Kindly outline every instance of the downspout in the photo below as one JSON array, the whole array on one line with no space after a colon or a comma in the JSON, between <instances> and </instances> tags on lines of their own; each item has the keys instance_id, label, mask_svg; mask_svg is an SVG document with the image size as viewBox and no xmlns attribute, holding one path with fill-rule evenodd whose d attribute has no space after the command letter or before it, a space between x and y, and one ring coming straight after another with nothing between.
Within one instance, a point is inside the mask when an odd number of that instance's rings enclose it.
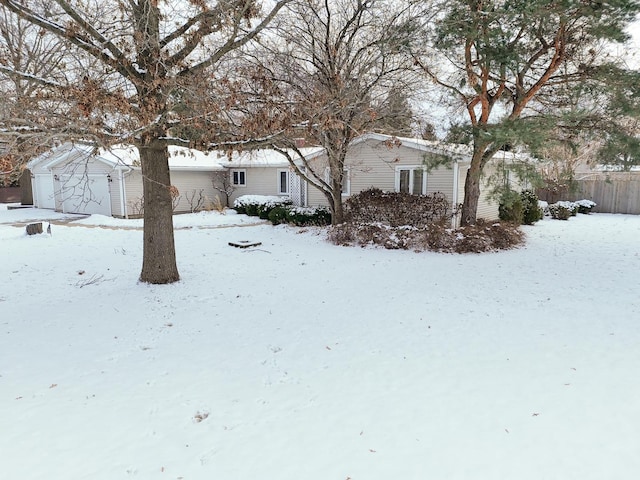
<instances>
[{"instance_id":1,"label":"downspout","mask_svg":"<svg viewBox=\"0 0 640 480\"><path fill-rule=\"evenodd\" d=\"M128 219L128 213L126 207L126 190L124 177L123 170L119 168L120 191L121 206L121 210L122 214L125 219Z\"/></svg>"},{"instance_id":2,"label":"downspout","mask_svg":"<svg viewBox=\"0 0 640 480\"><path fill-rule=\"evenodd\" d=\"M453 193L452 197L453 201L452 206L455 210L459 202L458 199L459 174L459 164L457 158L454 162L454 166L453 170L454 174L453 181ZM456 214L452 216L451 225L454 230L457 226L457 218L458 214L456 210Z\"/></svg>"}]
</instances>

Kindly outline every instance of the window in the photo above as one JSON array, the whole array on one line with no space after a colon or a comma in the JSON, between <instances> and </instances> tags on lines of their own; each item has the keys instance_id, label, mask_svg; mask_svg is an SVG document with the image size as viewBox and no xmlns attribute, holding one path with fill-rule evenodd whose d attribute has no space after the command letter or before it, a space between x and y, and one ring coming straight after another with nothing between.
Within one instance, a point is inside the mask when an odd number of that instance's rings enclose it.
<instances>
[{"instance_id":1,"label":"window","mask_svg":"<svg viewBox=\"0 0 640 480\"><path fill-rule=\"evenodd\" d=\"M350 195L350 170L346 168L343 172L343 176L342 189L341 193L346 196Z\"/></svg>"},{"instance_id":2,"label":"window","mask_svg":"<svg viewBox=\"0 0 640 480\"><path fill-rule=\"evenodd\" d=\"M347 167L343 171L342 187L341 194L345 196L350 196L350 171ZM330 170L328 166L325 171L325 181L330 184L331 182Z\"/></svg>"},{"instance_id":3,"label":"window","mask_svg":"<svg viewBox=\"0 0 640 480\"><path fill-rule=\"evenodd\" d=\"M406 193L418 195L426 193L426 174L422 166L409 166L405 167L396 167L396 191Z\"/></svg>"},{"instance_id":4,"label":"window","mask_svg":"<svg viewBox=\"0 0 640 480\"><path fill-rule=\"evenodd\" d=\"M244 170L231 170L231 176L232 184L235 186L246 186L246 171Z\"/></svg>"},{"instance_id":5,"label":"window","mask_svg":"<svg viewBox=\"0 0 640 480\"><path fill-rule=\"evenodd\" d=\"M278 170L278 194L283 195L289 195L290 191L289 182L289 177L290 173L289 170Z\"/></svg>"}]
</instances>

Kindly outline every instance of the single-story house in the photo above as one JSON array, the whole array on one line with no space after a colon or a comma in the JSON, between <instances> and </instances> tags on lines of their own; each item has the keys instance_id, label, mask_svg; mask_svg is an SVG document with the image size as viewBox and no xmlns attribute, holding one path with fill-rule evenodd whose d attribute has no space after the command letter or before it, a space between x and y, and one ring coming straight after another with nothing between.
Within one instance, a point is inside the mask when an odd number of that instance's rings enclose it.
<instances>
[{"instance_id":1,"label":"single-story house","mask_svg":"<svg viewBox=\"0 0 640 480\"><path fill-rule=\"evenodd\" d=\"M107 150L80 143L67 143L34 159L27 165L31 169L34 204L38 207L73 213L96 213L121 217L139 216L142 212L142 179L137 148L130 146L117 146ZM235 152L230 156L221 152L204 152L171 146L169 160L172 184L179 191L175 203L175 212L190 212L203 207L205 203L232 204L241 195L277 195L290 197L294 204L304 206L328 205L323 193L297 176L283 155L273 150ZM355 139L349 149L345 165L343 196L347 197L373 187L386 191L400 191L415 194L444 193L453 207L463 202L464 184L471 157L471 147L416 139L369 133ZM301 149L310 167L320 175L328 175L326 154L320 146ZM487 178L497 173L508 176L508 165L518 158L517 154L500 151L485 173ZM498 205L488 197L489 188L482 188L477 218L498 219Z\"/></svg>"},{"instance_id":2,"label":"single-story house","mask_svg":"<svg viewBox=\"0 0 640 480\"><path fill-rule=\"evenodd\" d=\"M346 156L343 189L343 199L373 187L386 191L404 192L414 194L432 194L438 192L444 193L452 208L462 204L464 197L464 188L467 172L470 166L472 151L470 146L444 143L413 138L406 138L374 133L368 133L358 137L351 144ZM498 176L501 181L511 182L513 188L520 189L513 173L509 171L509 166L525 157L513 152L501 151L494 156L493 162L485 167L483 184L479 201L477 216L488 220L498 219L498 203L490 197L489 179ZM304 194L304 205L314 206L327 205L327 200L321 191L302 182L302 190ZM313 157L309 162L314 171L328 179L327 157L322 153ZM290 193L296 204L297 190ZM458 224L460 219L454 219L453 223Z\"/></svg>"},{"instance_id":3,"label":"single-story house","mask_svg":"<svg viewBox=\"0 0 640 480\"><path fill-rule=\"evenodd\" d=\"M133 146L115 146L109 149L97 148L93 145L81 143L66 143L31 160L27 166L31 173L34 206L69 213L85 213L128 218L142 215L143 198L142 174L137 148ZM207 206L224 205L245 193L265 195L287 194L289 178L295 181L295 176L289 177L288 164L284 156L275 151L265 150L228 154L221 152L206 152L174 146L169 146L169 163L172 185L178 190L174 202L174 212L179 213L196 211ZM323 150L319 148L302 149L311 156ZM286 170L286 185L281 184L283 177L281 170Z\"/></svg>"}]
</instances>

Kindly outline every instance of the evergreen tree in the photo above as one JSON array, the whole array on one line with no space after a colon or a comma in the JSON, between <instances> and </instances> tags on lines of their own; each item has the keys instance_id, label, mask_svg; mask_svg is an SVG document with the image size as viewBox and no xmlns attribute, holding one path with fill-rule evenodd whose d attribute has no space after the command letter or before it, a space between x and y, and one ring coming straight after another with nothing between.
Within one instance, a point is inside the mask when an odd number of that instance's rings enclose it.
<instances>
[{"instance_id":1,"label":"evergreen tree","mask_svg":"<svg viewBox=\"0 0 640 480\"><path fill-rule=\"evenodd\" d=\"M485 165L505 145L542 142L556 124L565 121L564 100L574 87L581 88L591 80L613 83L617 77L604 74L617 70L609 67L610 57L602 43L622 42L628 39L624 29L635 19L640 7L638 0L587 1L583 0L451 0L441 5L442 13L440 22L425 22L422 49L414 44L413 55L416 63L430 79L449 91L453 103L465 110L470 125L473 153L465 184L465 195L462 210L462 224L471 224L476 221L481 179ZM436 58L427 55L429 45L434 45ZM432 2L423 1L426 12L433 9Z\"/></svg>"}]
</instances>

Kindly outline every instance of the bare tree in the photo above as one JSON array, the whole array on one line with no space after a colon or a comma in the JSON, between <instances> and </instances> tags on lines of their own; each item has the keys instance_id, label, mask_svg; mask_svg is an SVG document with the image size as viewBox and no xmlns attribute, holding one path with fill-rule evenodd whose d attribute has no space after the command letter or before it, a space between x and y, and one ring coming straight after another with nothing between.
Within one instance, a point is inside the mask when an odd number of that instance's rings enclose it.
<instances>
[{"instance_id":1,"label":"bare tree","mask_svg":"<svg viewBox=\"0 0 640 480\"><path fill-rule=\"evenodd\" d=\"M394 1L332 0L299 0L287 6L274 29L274 34L262 39L263 49L256 53L258 67L256 77L263 79L254 92L262 109L254 123L255 129L265 123L280 133L270 145L288 157L293 170L324 194L330 206L334 224L343 222L342 191L347 150L353 139L363 133L386 125L384 116L407 115L406 103L397 101L398 92L408 92L409 66L401 53L410 32L407 28L409 20L407 10ZM328 162L323 164L307 162L297 143L301 136L310 144L324 147ZM394 110L398 106L402 107L402 112Z\"/></svg>"},{"instance_id":2,"label":"bare tree","mask_svg":"<svg viewBox=\"0 0 640 480\"><path fill-rule=\"evenodd\" d=\"M198 144L206 148L226 139L224 125L226 107L235 103L230 79L223 67L230 55L254 39L290 0L270 1L268 11L262 11L257 1L249 0L188 1L172 0L52 0L49 8L29 0L0 0L0 5L24 21L64 41L67 48L80 52L93 61L82 78L51 79L14 70L2 70L3 75L25 79L42 85L53 102L63 102L50 115L65 114L66 125L51 125L50 118L28 118L21 124L44 130L56 127L68 137L93 139L105 144L132 142L139 150L143 177L144 207L144 251L140 281L151 283L170 283L179 280L175 256L168 156L168 144L194 145L193 140L180 138L172 133L191 126L200 133Z\"/></svg>"},{"instance_id":3,"label":"bare tree","mask_svg":"<svg viewBox=\"0 0 640 480\"><path fill-rule=\"evenodd\" d=\"M46 92L34 78L44 78L59 81L63 79L73 60L67 54L62 40L38 27L15 16L8 9L0 9L0 142L5 148L0 153L0 171L8 181L15 181L20 175L23 164L23 152L29 155L51 147L51 137L31 128L22 130L19 135L11 126L28 116L35 117L51 105L46 98ZM51 0L34 0L33 4L49 9ZM30 122L24 122L23 127Z\"/></svg>"},{"instance_id":4,"label":"bare tree","mask_svg":"<svg viewBox=\"0 0 640 480\"><path fill-rule=\"evenodd\" d=\"M231 180L230 175L228 171L221 171L219 172L215 172L212 177L212 184L213 188L225 196L225 206L230 208L229 201L230 197L236 189L236 187Z\"/></svg>"}]
</instances>

